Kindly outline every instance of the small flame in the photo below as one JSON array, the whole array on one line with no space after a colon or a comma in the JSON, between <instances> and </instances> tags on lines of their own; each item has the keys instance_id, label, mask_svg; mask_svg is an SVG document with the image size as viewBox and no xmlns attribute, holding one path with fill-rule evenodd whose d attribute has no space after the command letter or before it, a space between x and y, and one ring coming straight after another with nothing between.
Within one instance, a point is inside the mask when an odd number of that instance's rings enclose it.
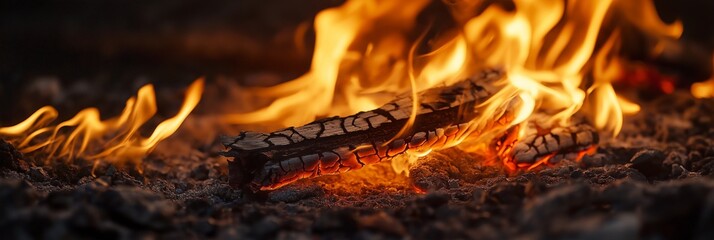
<instances>
[{"instance_id":1,"label":"small flame","mask_svg":"<svg viewBox=\"0 0 714 240\"><path fill-rule=\"evenodd\" d=\"M694 97L699 98L714 98L714 79L712 79L702 82L694 83L691 88L691 92Z\"/></svg>"},{"instance_id":2,"label":"small flame","mask_svg":"<svg viewBox=\"0 0 714 240\"><path fill-rule=\"evenodd\" d=\"M708 80L702 82L694 83L691 87L691 92L694 97L699 98L714 98L714 73L712 73L712 77ZM712 61L713 67L714 65L714 56L713 54Z\"/></svg>"},{"instance_id":3,"label":"small flame","mask_svg":"<svg viewBox=\"0 0 714 240\"><path fill-rule=\"evenodd\" d=\"M59 116L57 110L50 106L42 107L24 121L14 126L0 128L0 135L11 139L22 153L41 151L47 154L47 161L56 158L65 158L69 160L80 158L91 160L103 160L119 164L129 161L138 161L142 157L151 152L157 144L173 134L199 102L203 91L204 79L198 79L188 88L184 102L177 115L160 123L155 129L150 137L144 138L139 133L139 129L154 116L157 110L154 89L152 85L146 85L139 89L137 97L130 98L121 114L117 117L102 121L98 109L94 108L88 108L81 111L72 118L56 125L47 125Z\"/></svg>"}]
</instances>

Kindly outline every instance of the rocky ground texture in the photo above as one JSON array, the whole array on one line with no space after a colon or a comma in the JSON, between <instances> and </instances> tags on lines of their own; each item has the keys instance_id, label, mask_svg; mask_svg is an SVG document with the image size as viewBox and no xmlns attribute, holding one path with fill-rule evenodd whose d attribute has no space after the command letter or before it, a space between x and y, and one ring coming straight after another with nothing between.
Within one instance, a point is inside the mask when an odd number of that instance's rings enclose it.
<instances>
[{"instance_id":1,"label":"rocky ground texture","mask_svg":"<svg viewBox=\"0 0 714 240\"><path fill-rule=\"evenodd\" d=\"M619 138L603 141L597 152L577 163L569 162L535 171L509 175L497 166L484 166L480 156L451 149L432 154L413 167L409 177L395 174L387 162L339 176L328 176L300 182L269 193L263 200L258 200L228 186L225 159L219 156L217 147L195 147L180 137L172 138L144 161L140 169L102 165L92 173L92 165L82 163L42 165L19 153L7 142L0 143L0 231L5 237L21 239L128 239L151 238L280 239L451 239L468 238L491 239L517 238L530 239L714 239L714 148L714 100L696 100L685 94L671 94L646 102L641 113L627 118Z\"/></svg>"}]
</instances>

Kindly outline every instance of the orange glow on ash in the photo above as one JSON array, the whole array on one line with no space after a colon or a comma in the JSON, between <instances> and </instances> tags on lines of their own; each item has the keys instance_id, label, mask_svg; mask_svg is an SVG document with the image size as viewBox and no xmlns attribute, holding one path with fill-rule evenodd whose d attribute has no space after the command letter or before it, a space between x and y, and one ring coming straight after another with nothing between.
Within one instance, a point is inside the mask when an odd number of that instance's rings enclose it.
<instances>
[{"instance_id":1,"label":"orange glow on ash","mask_svg":"<svg viewBox=\"0 0 714 240\"><path fill-rule=\"evenodd\" d=\"M57 110L50 106L42 107L24 121L14 126L0 128L0 136L9 138L22 153L40 152L46 155L48 162L54 159L61 158L71 161L77 158L81 158L98 162L103 161L120 164L130 161L137 162L155 148L157 144L173 134L199 102L203 91L204 83L203 79L198 79L187 89L185 99L177 115L160 123L149 137L140 136L139 130L155 115L157 110L154 89L152 85L146 85L139 89L137 96L127 100L125 107L120 115L111 119L102 120L98 108L88 108L81 111L72 118L54 125L49 124L59 116Z\"/></svg>"},{"instance_id":2,"label":"orange glow on ash","mask_svg":"<svg viewBox=\"0 0 714 240\"><path fill-rule=\"evenodd\" d=\"M576 162L580 162L584 156L589 155L591 155L597 152L597 148L598 148L595 144L587 149L583 150L584 151L579 152L575 160Z\"/></svg>"},{"instance_id":3,"label":"orange glow on ash","mask_svg":"<svg viewBox=\"0 0 714 240\"><path fill-rule=\"evenodd\" d=\"M415 185L412 185L412 189L413 189L415 193L420 194L426 194L427 192L426 190L422 189Z\"/></svg>"},{"instance_id":4,"label":"orange glow on ash","mask_svg":"<svg viewBox=\"0 0 714 240\"><path fill-rule=\"evenodd\" d=\"M622 87L627 87L629 88L650 90L654 92L659 92L667 94L670 94L674 92L675 88L676 77L668 74L664 74L654 67L637 63L639 64L630 64L627 69L623 70L622 76L618 77L618 85Z\"/></svg>"}]
</instances>

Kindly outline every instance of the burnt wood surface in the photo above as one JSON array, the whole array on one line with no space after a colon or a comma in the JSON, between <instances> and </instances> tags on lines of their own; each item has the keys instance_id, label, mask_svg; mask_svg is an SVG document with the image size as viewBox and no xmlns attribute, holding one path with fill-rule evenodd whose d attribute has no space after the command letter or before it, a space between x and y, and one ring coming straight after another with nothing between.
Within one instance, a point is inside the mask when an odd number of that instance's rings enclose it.
<instances>
[{"instance_id":1,"label":"burnt wood surface","mask_svg":"<svg viewBox=\"0 0 714 240\"><path fill-rule=\"evenodd\" d=\"M240 187L255 192L262 190L272 190L301 179L356 170L366 165L387 160L407 152L419 153L453 146L475 131L468 123L481 115L478 106L490 97L496 90L494 82L502 78L504 74L498 70L485 70L465 80L460 81L450 86L434 88L419 93L418 98L420 104L414 124L401 136L396 136L408 122L412 108L412 95L404 95L376 109L345 117L334 117L319 120L300 127L291 127L271 133L243 132L237 137L224 137L223 144L230 149L225 155L235 158L229 164L230 184L235 187ZM500 119L496 116L489 116L496 122Z\"/></svg>"},{"instance_id":2,"label":"burnt wood surface","mask_svg":"<svg viewBox=\"0 0 714 240\"><path fill-rule=\"evenodd\" d=\"M556 127L543 132L536 132L528 135L514 144L513 150L507 160L512 162L518 168L532 168L542 164L556 164L565 159L574 160L579 160L586 152L594 150L599 141L599 136L596 130L592 127L586 124L578 124L573 126L561 127Z\"/></svg>"}]
</instances>

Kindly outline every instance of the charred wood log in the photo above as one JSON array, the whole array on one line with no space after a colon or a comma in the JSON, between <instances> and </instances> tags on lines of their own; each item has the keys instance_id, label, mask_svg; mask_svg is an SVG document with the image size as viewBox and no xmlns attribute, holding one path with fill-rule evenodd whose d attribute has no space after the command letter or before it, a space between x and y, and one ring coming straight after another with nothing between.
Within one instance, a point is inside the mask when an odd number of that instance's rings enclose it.
<instances>
[{"instance_id":1,"label":"charred wood log","mask_svg":"<svg viewBox=\"0 0 714 240\"><path fill-rule=\"evenodd\" d=\"M397 136L409 119L412 109L412 96L401 96L377 109L345 117L335 117L319 120L300 127L292 127L270 133L242 132L238 137L224 137L223 144L229 149L224 155L234 158L229 163L230 184L253 192L275 189L303 178L309 178L322 175L335 174L359 169L366 165L390 159L406 152L421 152L453 146L475 130L469 123L482 115L478 106L497 91L494 82L504 77L500 70L487 70L470 78L445 87L433 88L420 93L418 99L420 103L413 126L401 136ZM497 123L502 120L499 116L487 116Z\"/></svg>"},{"instance_id":2,"label":"charred wood log","mask_svg":"<svg viewBox=\"0 0 714 240\"><path fill-rule=\"evenodd\" d=\"M599 141L599 136L596 130L588 124L577 124L570 126L547 129L531 128L539 130L528 134L520 139L511 138L510 144L502 144L508 140L496 144L503 147L497 147L500 157L505 165L512 170L518 170L523 169L530 170L542 165L547 165L556 164L566 159L571 160L578 161L586 154L594 152ZM518 132L518 129L512 129L511 132Z\"/></svg>"}]
</instances>

